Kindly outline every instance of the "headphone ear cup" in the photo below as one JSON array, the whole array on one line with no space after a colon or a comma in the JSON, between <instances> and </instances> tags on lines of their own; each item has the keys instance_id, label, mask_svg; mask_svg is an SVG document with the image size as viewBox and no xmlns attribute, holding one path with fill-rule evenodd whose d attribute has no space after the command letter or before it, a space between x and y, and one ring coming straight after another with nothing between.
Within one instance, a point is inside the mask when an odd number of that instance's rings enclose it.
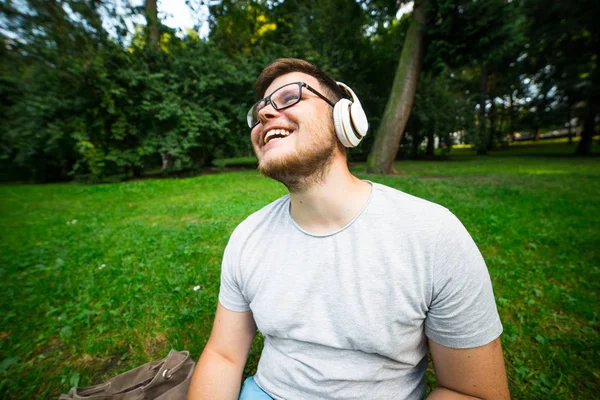
<instances>
[{"instance_id":1,"label":"headphone ear cup","mask_svg":"<svg viewBox=\"0 0 600 400\"><path fill-rule=\"evenodd\" d=\"M350 116L353 130L360 138L361 141L366 135L368 131L368 121L365 113L359 100L355 97L351 105L350 110Z\"/></svg>"},{"instance_id":2,"label":"headphone ear cup","mask_svg":"<svg viewBox=\"0 0 600 400\"><path fill-rule=\"evenodd\" d=\"M353 102L349 101L341 107L342 125L346 138L351 145L347 147L355 147L359 145L362 139L362 136L359 136L356 131L353 123L351 111L352 103Z\"/></svg>"},{"instance_id":3,"label":"headphone ear cup","mask_svg":"<svg viewBox=\"0 0 600 400\"><path fill-rule=\"evenodd\" d=\"M369 125L366 115L358 98L352 89L342 82L337 82L338 86L342 88L345 92L351 96L352 100L342 99L335 104L334 111L334 123L339 140L347 147L357 147L368 132Z\"/></svg>"},{"instance_id":4,"label":"headphone ear cup","mask_svg":"<svg viewBox=\"0 0 600 400\"><path fill-rule=\"evenodd\" d=\"M348 99L341 99L334 105L333 115L334 125L337 137L340 142L346 147L355 147L348 139L345 131L345 127L343 111L348 109L351 103Z\"/></svg>"}]
</instances>

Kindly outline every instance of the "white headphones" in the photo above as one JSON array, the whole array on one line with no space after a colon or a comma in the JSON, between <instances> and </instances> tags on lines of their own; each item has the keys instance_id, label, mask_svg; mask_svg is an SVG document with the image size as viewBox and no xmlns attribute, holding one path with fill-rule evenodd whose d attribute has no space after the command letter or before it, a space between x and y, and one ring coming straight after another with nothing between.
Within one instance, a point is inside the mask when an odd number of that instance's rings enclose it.
<instances>
[{"instance_id":1,"label":"white headphones","mask_svg":"<svg viewBox=\"0 0 600 400\"><path fill-rule=\"evenodd\" d=\"M336 84L352 97L352 101L345 98L340 99L334 106L333 115L335 130L338 138L345 147L352 148L357 146L368 132L369 124L365 113L359 100L351 88L340 81Z\"/></svg>"}]
</instances>

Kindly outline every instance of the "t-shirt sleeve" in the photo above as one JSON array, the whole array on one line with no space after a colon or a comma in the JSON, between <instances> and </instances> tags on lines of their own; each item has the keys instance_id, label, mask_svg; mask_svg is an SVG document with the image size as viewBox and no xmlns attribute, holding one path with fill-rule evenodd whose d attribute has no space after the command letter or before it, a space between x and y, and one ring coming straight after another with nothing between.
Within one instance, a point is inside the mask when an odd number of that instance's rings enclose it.
<instances>
[{"instance_id":1,"label":"t-shirt sleeve","mask_svg":"<svg viewBox=\"0 0 600 400\"><path fill-rule=\"evenodd\" d=\"M250 310L249 304L243 295L241 286L239 283L240 279L239 274L239 257L236 250L234 234L232 236L224 252L221 268L221 277L219 297L219 301L222 306L232 311L243 312Z\"/></svg>"},{"instance_id":2,"label":"t-shirt sleeve","mask_svg":"<svg viewBox=\"0 0 600 400\"><path fill-rule=\"evenodd\" d=\"M454 348L470 348L477 347L490 343L502 333L502 326L497 310L489 274L482 256L476 245L464 226L452 213L440 223L440 229L435 245L432 273L432 296L425 324L426 337L444 346Z\"/></svg>"}]
</instances>

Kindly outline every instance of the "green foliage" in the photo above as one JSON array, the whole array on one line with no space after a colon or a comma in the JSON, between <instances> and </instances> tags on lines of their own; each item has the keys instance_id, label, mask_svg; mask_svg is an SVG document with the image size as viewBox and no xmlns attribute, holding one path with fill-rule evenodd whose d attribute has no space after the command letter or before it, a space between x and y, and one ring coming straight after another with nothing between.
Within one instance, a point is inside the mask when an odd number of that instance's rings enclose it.
<instances>
[{"instance_id":1,"label":"green foliage","mask_svg":"<svg viewBox=\"0 0 600 400\"><path fill-rule=\"evenodd\" d=\"M211 7L211 33L208 41L193 35L178 36L162 25L158 49L148 45L148 31L137 26L130 40L122 18L113 10L117 37L111 36L98 22L99 14L110 2L85 3L73 0L63 4L29 1L33 13L25 13L8 2L2 9L10 29L19 32L19 39L4 37L1 90L6 100L2 103L5 129L1 133L0 162L6 172L5 179L52 181L70 179L105 180L112 176L138 176L144 171L162 166L162 170L192 169L210 165L213 158L251 155L251 149L245 124L245 113L252 100L252 83L262 67L276 57L291 56L311 60L352 86L360 93L375 128L389 90L387 83L393 73L394 55L402 40L402 34L396 35L398 24L381 25L384 20L391 21L387 5L373 3L364 8L356 3L334 0L319 3L319 7L302 3L222 2ZM140 9L132 9L130 15L143 13ZM78 40L63 40L66 33ZM369 149L365 147L356 151L358 156ZM379 26L367 34L368 26ZM357 52L345 51L350 46ZM66 13L67 4L72 12Z\"/></svg>"},{"instance_id":2,"label":"green foliage","mask_svg":"<svg viewBox=\"0 0 600 400\"><path fill-rule=\"evenodd\" d=\"M437 0L432 2L429 17L431 21L428 27L428 32L431 42L428 49L427 60L432 65L468 66L491 65L497 64L508 58L513 60L523 43L523 25L524 21L519 6L519 1L508 2L504 0Z\"/></svg>"},{"instance_id":3,"label":"green foliage","mask_svg":"<svg viewBox=\"0 0 600 400\"><path fill-rule=\"evenodd\" d=\"M146 16L145 6L120 8L111 0L88 1L76 0L48 1L30 0L21 2L7 1L0 3L0 119L0 179L44 182L77 179L100 181L138 176L149 170L194 170L209 166L214 158L252 155L244 118L252 99L252 82L262 68L276 57L301 57L312 61L356 90L369 117L371 132L378 130L411 16L396 20L397 2L389 0L251 1L210 2L210 37L201 40L196 32L178 33L161 24L135 26L130 33L125 22ZM448 132L465 131L481 153L498 146L517 131L540 133L545 129L562 128L572 117L586 122L583 153L589 153L598 106L598 27L592 17L597 4L589 1L568 4L531 0L430 0L427 12L427 49L422 71L427 74L417 89L415 106L402 147L414 155L426 136L436 137L446 144ZM368 135L360 147L349 152L352 160L366 159L375 135ZM151 44L154 31L161 34L155 46ZM459 119L450 118L453 110Z\"/></svg>"},{"instance_id":4,"label":"green foliage","mask_svg":"<svg viewBox=\"0 0 600 400\"><path fill-rule=\"evenodd\" d=\"M404 136L399 155L415 157L419 155L421 143L427 138L425 155L434 156L434 136L439 137L439 147L443 149L443 153L448 153L459 134L472 131L474 125L473 116L473 101L461 91L461 85L451 76L442 75L436 76L429 72L421 74L420 78L419 87L405 136Z\"/></svg>"},{"instance_id":5,"label":"green foliage","mask_svg":"<svg viewBox=\"0 0 600 400\"><path fill-rule=\"evenodd\" d=\"M162 50L157 51L134 39L132 48L127 48L114 41L100 26L92 38L87 27L96 19L99 9L85 8L78 2L71 2L72 9L81 11L75 19L65 15L64 8L52 3L30 3L36 14L21 13L7 5L3 12L19 16L10 18L14 27L29 35L21 40L4 38L6 56L2 61L3 78L0 89L7 99L4 103L4 129L1 136L0 162L8 171L9 178L42 181L68 179L71 175L96 180L117 174L139 175L141 171L162 164L171 169L184 169L209 165L214 157L247 154L250 148L243 116L252 99L251 86L258 69L253 63L227 56L217 48L191 35L180 39L166 30L160 43ZM83 41L67 42L61 39L66 28ZM34 26L43 29L44 35L34 35ZM56 45L49 47L49 39ZM77 52L86 46L86 52ZM57 10L63 13L56 17Z\"/></svg>"},{"instance_id":6,"label":"green foliage","mask_svg":"<svg viewBox=\"0 0 600 400\"><path fill-rule=\"evenodd\" d=\"M569 110L568 117L575 116L585 121L582 134L583 138L577 149L577 155L591 155L592 136L596 133L596 117L600 108L600 56L598 52L600 45L600 29L594 16L600 12L600 7L598 1L588 0L571 3L561 2L549 3L537 0L523 0L524 12L527 17L527 29L530 40L528 48L525 53L527 57L526 70L532 77L533 84L546 88L536 101L546 107L541 109L549 114L553 113L557 103L561 103ZM551 88L555 94L548 99L546 93ZM554 107L543 102L552 103L549 100L554 100Z\"/></svg>"},{"instance_id":7,"label":"green foliage","mask_svg":"<svg viewBox=\"0 0 600 400\"><path fill-rule=\"evenodd\" d=\"M431 23L428 31L431 41L425 62L437 70L448 66L454 69L478 69L478 85L471 90L478 95L478 122L477 129L471 129L469 136L480 154L484 154L493 146L496 139L494 121L491 109L495 104L495 97L504 93L494 92L493 88L498 76L504 73L518 57L524 42L524 20L519 1L489 0L474 1L468 0L439 0L430 12ZM512 74L514 82L520 79Z\"/></svg>"},{"instance_id":8,"label":"green foliage","mask_svg":"<svg viewBox=\"0 0 600 400\"><path fill-rule=\"evenodd\" d=\"M144 49L134 50L131 56L135 64L133 70L122 71L129 75L122 80L128 83L123 97L128 111L115 127L126 134L129 127L138 143L134 148L142 157L155 157L155 165L159 160L159 154L167 158L174 168L186 168L210 165L213 158L224 155L235 155L248 150L247 128L244 122L244 115L252 97L250 90L255 71L248 65L227 57L217 49L200 40L186 37L183 41L173 37L169 49L169 54L149 52Z\"/></svg>"}]
</instances>

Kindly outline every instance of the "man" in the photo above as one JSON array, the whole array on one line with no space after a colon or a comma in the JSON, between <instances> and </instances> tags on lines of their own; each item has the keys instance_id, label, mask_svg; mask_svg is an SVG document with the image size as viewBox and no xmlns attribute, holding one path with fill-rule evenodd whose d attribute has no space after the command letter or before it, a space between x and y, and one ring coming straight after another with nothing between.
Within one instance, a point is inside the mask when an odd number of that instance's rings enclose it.
<instances>
[{"instance_id":1,"label":"man","mask_svg":"<svg viewBox=\"0 0 600 400\"><path fill-rule=\"evenodd\" d=\"M279 59L265 68L254 85L258 101L248 114L252 142L263 174L284 183L290 193L247 218L233 232L223 257L220 293L213 330L194 373L188 399L237 399L249 349L258 328L264 336L264 346L256 375L245 382L240 399L419 399L424 397L428 348L432 355L438 384L429 399L506 399L509 395L499 335L502 331L487 270L478 249L461 223L445 208L382 185L358 179L348 171L345 149L335 134L332 106L349 93L315 66L299 59Z\"/></svg>"}]
</instances>

